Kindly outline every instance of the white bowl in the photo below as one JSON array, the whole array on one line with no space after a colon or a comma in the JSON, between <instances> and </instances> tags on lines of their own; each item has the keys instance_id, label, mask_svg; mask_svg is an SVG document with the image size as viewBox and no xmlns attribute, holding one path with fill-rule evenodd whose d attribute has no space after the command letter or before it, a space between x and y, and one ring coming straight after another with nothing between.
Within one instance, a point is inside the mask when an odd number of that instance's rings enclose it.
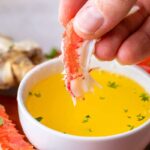
<instances>
[{"instance_id":1,"label":"white bowl","mask_svg":"<svg viewBox=\"0 0 150 150\"><path fill-rule=\"evenodd\" d=\"M28 73L22 81L19 88L18 93L18 101L19 115L20 119L24 132L29 140L37 149L42 150L143 150L150 141L150 120L149 120L139 127L131 131L116 135L103 137L84 137L64 134L58 131L49 128L41 124L34 119L27 110L24 103L28 94L30 90L36 83L52 74L57 73L62 71L63 67L62 63L59 59L55 59L48 62L46 62L36 67ZM93 58L91 66L96 67L100 67L106 70L122 74L131 78L137 82L141 85L148 91L150 91L150 79L149 75L139 68L135 66L124 66L124 67L120 65L115 62L100 62Z\"/></svg>"}]
</instances>

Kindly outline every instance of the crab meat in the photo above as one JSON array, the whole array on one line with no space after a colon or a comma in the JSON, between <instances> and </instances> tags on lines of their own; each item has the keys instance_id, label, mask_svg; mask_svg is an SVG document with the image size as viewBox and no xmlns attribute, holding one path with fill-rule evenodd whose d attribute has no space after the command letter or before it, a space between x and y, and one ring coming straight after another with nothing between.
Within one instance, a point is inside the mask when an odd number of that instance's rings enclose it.
<instances>
[{"instance_id":1,"label":"crab meat","mask_svg":"<svg viewBox=\"0 0 150 150\"><path fill-rule=\"evenodd\" d=\"M64 65L64 78L67 89L71 94L75 103L76 98L83 98L85 92L93 91L93 86L95 83L95 82L92 78L89 73L90 68L89 67L91 57L93 53L95 43L94 39L93 41L84 40L76 34L73 28L73 25L72 20L67 26L64 35L61 48L62 50L63 59Z\"/></svg>"}]
</instances>

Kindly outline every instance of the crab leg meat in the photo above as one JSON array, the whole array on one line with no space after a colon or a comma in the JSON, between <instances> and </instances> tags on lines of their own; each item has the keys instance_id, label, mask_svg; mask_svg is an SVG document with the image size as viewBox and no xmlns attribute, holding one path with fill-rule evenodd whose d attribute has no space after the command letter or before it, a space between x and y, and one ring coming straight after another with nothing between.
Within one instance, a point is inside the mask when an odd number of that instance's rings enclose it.
<instances>
[{"instance_id":1,"label":"crab leg meat","mask_svg":"<svg viewBox=\"0 0 150 150\"><path fill-rule=\"evenodd\" d=\"M64 78L67 90L70 92L75 102L76 98L83 98L85 92L93 91L93 86L95 82L91 77L89 73L90 68L89 67L91 57L93 53L95 43L94 39L93 41L84 40L76 34L73 28L73 22L71 21L67 26L63 37L62 46L62 50L64 66L64 74L65 74Z\"/></svg>"}]
</instances>

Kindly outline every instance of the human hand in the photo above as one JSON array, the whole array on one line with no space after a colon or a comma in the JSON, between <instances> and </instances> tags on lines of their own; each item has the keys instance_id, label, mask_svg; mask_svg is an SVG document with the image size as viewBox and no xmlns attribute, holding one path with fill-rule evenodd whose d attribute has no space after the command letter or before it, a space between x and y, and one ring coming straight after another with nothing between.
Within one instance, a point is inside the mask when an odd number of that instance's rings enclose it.
<instances>
[{"instance_id":1,"label":"human hand","mask_svg":"<svg viewBox=\"0 0 150 150\"><path fill-rule=\"evenodd\" d=\"M125 64L133 64L138 62L149 56L150 56L150 0L137 0L139 1L133 0L96 0L61 0L60 5L59 14L59 18L61 22L64 26L68 23L68 21L74 17L74 26L76 33L85 39L95 39L93 38L101 39L96 43L95 50L95 54L99 59L104 60L112 60L116 57L120 63ZM136 12L132 14L127 16L128 13L135 4L139 6L139 8Z\"/></svg>"}]
</instances>

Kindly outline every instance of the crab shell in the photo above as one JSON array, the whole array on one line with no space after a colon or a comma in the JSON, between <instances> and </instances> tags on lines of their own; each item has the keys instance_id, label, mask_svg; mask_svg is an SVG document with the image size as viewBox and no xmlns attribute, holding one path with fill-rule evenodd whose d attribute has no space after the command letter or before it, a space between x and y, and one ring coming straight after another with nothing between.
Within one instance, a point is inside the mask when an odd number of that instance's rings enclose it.
<instances>
[{"instance_id":1,"label":"crab shell","mask_svg":"<svg viewBox=\"0 0 150 150\"><path fill-rule=\"evenodd\" d=\"M0 116L3 121L3 124L0 125L0 150L34 150L33 146L29 144L29 143L24 140L24 136L20 134L19 133L15 127L15 126L9 118L9 117L6 113L5 109L1 104L0 107Z\"/></svg>"},{"instance_id":2,"label":"crab shell","mask_svg":"<svg viewBox=\"0 0 150 150\"><path fill-rule=\"evenodd\" d=\"M76 77L72 79L68 78L67 72L68 74L67 68L69 66L65 65L64 66L64 70L63 74L66 76L64 78L67 89L71 94L74 102L75 103L77 98L82 98L84 97L84 93L93 91L93 87L95 83L95 82L92 78L89 73L90 67L90 61L94 50L95 44L95 40L91 40L93 41L86 41L82 42L81 46L77 49L76 50L77 53L79 57L78 58L79 67L80 72L77 72L77 73ZM63 40L61 46L63 59L65 62L64 55L68 55L66 54L65 53L64 47L64 43ZM66 61L65 63L67 64ZM74 61L73 59L72 61Z\"/></svg>"}]
</instances>

